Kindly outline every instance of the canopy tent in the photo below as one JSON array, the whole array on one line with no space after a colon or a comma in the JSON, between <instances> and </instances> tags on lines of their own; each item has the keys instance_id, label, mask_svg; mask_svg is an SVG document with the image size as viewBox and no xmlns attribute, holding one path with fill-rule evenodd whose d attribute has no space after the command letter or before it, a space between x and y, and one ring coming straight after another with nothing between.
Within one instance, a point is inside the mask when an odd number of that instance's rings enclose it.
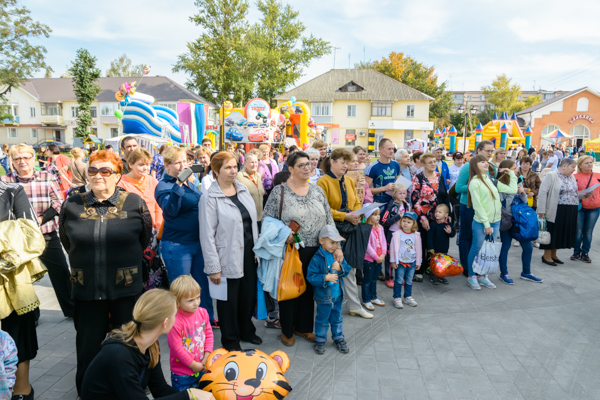
<instances>
[{"instance_id":1,"label":"canopy tent","mask_svg":"<svg viewBox=\"0 0 600 400\"><path fill-rule=\"evenodd\" d=\"M572 136L568 134L561 131L559 130L561 129L556 129L544 136L544 138L548 139L555 138L571 138Z\"/></svg>"},{"instance_id":2,"label":"canopy tent","mask_svg":"<svg viewBox=\"0 0 600 400\"><path fill-rule=\"evenodd\" d=\"M164 138L152 135L146 134L128 134L106 139L104 141L105 146L111 144L117 153L120 148L120 143L122 139L128 136L134 136L137 140L140 146L143 147L150 152L153 156L158 154L158 150L162 144L170 144L170 141Z\"/></svg>"}]
</instances>

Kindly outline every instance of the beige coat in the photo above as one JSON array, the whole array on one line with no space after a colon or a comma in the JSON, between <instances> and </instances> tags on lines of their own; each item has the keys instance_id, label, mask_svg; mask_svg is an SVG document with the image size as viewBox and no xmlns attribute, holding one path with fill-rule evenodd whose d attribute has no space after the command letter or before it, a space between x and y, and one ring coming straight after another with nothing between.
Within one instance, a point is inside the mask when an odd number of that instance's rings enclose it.
<instances>
[{"instance_id":1,"label":"beige coat","mask_svg":"<svg viewBox=\"0 0 600 400\"><path fill-rule=\"evenodd\" d=\"M256 175L258 186L253 181L244 167L237 175L236 179L243 184L248 188L249 192L253 199L256 207L257 219L258 221L262 220L263 204L263 199L265 192L263 186L261 177L257 172Z\"/></svg>"},{"instance_id":2,"label":"beige coat","mask_svg":"<svg viewBox=\"0 0 600 400\"><path fill-rule=\"evenodd\" d=\"M558 176L556 170L548 173L543 179L539 190L537 208L536 212L539 214L545 214L548 222L554 223L556 218L558 203L562 182ZM568 178L576 183L576 178L572 175ZM583 197L579 196L580 200Z\"/></svg>"}]
</instances>

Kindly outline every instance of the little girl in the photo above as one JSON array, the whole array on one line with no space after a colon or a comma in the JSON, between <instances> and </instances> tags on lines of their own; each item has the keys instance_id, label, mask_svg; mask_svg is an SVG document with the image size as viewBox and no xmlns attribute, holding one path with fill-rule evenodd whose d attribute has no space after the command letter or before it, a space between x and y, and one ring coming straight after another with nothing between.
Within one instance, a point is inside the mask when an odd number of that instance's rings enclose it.
<instances>
[{"instance_id":1,"label":"little girl","mask_svg":"<svg viewBox=\"0 0 600 400\"><path fill-rule=\"evenodd\" d=\"M176 296L178 309L173 327L168 334L168 343L170 350L170 363L172 387L182 391L192 388L196 388L205 370L206 359L213 350L213 333L208 314L206 310L200 307L200 286L191 276L181 275L171 283L170 290Z\"/></svg>"},{"instance_id":2,"label":"little girl","mask_svg":"<svg viewBox=\"0 0 600 400\"><path fill-rule=\"evenodd\" d=\"M371 311L375 310L373 305L381 306L385 306L385 301L378 299L376 290L377 280L384 260L387 252L387 244L385 238L384 228L379 224L380 218L380 208L375 208L365 214L366 222L373 226L370 235L364 262L363 265L363 278L361 287L362 291L362 300L365 308Z\"/></svg>"},{"instance_id":3,"label":"little girl","mask_svg":"<svg viewBox=\"0 0 600 400\"><path fill-rule=\"evenodd\" d=\"M417 307L417 303L412 296L412 283L414 274L416 268L420 267L422 260L421 238L418 229L416 212L405 212L399 224L400 229L393 233L390 246L390 258L391 266L396 272L394 283L393 295L394 299L393 303L396 308L403 308L403 303L413 307ZM401 292L404 280L404 299L402 299Z\"/></svg>"},{"instance_id":4,"label":"little girl","mask_svg":"<svg viewBox=\"0 0 600 400\"><path fill-rule=\"evenodd\" d=\"M384 229L387 246L389 247L393 232L399 230L398 223L405 212L411 211L410 205L406 200L408 193L407 188L401 184L396 184L391 199L383 210L381 218L381 225L383 225ZM385 259L384 269L385 273L385 283L387 287L392 288L394 287L394 283L390 263L389 252Z\"/></svg>"}]
</instances>

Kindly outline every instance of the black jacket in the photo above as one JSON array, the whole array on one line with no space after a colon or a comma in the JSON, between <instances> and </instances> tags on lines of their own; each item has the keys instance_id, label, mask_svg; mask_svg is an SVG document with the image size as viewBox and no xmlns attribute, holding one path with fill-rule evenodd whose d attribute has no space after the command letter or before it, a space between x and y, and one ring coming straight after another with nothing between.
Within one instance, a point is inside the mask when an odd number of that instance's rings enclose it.
<instances>
[{"instance_id":1,"label":"black jacket","mask_svg":"<svg viewBox=\"0 0 600 400\"><path fill-rule=\"evenodd\" d=\"M449 239L455 236L456 232L454 228L452 223L445 222L441 224L434 220L429 222L430 228L428 232L428 241L427 241L429 249L433 249L435 253L440 253L447 254L449 250ZM450 234L446 233L444 229L446 226L450 226L451 230Z\"/></svg>"},{"instance_id":2,"label":"black jacket","mask_svg":"<svg viewBox=\"0 0 600 400\"><path fill-rule=\"evenodd\" d=\"M87 369L82 383L81 398L85 400L115 400L119 399L126 400L148 400L144 388L149 387L154 399L171 400L185 400L189 398L187 391L180 392L168 385L165 380L159 361L154 368L148 368L150 357L148 351L143 355L133 342L131 347L119 340L109 338L103 343L100 351L93 360Z\"/></svg>"},{"instance_id":3,"label":"black jacket","mask_svg":"<svg viewBox=\"0 0 600 400\"><path fill-rule=\"evenodd\" d=\"M36 214L31 205L23 187L21 185L13 183L7 183L0 181L0 221L5 221L11 219L25 218L37 221Z\"/></svg>"}]
</instances>

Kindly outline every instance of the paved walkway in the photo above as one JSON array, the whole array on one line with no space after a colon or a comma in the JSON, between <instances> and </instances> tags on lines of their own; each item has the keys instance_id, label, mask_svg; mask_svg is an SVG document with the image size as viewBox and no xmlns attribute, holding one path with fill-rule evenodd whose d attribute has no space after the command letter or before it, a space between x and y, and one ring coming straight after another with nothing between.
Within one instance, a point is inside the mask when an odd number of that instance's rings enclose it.
<instances>
[{"instance_id":1,"label":"paved walkway","mask_svg":"<svg viewBox=\"0 0 600 400\"><path fill-rule=\"evenodd\" d=\"M499 283L497 275L493 279L498 289L475 291L468 288L463 277L453 277L447 286L433 286L428 282L414 284L413 295L419 304L417 308L394 309L392 305L392 291L380 283L379 294L388 304L385 308L378 308L372 321L344 315L344 332L352 352L346 355L340 354L329 341L325 355L317 356L308 342L298 339L294 348L284 348L277 340L278 331L266 329L259 322L257 332L265 342L257 348L268 353L283 348L291 357L291 366L286 375L294 389L288 400L353 399L383 400L418 399L600 399L600 251L600 233L597 228L590 264L568 261L571 252L562 249L558 255L567 263L557 267L542 265L540 261L541 251L534 249L532 272L545 280L540 285L516 279L514 287ZM75 399L75 334L72 322L62 317L48 279L44 278L35 288L43 305L38 330L40 350L36 359L32 361L31 376L37 399ZM514 278L520 274L520 248L513 248L509 254L509 271ZM163 367L168 377L168 348L164 336L161 340ZM458 254L454 244L450 254ZM221 342L217 331L215 343Z\"/></svg>"}]
</instances>

